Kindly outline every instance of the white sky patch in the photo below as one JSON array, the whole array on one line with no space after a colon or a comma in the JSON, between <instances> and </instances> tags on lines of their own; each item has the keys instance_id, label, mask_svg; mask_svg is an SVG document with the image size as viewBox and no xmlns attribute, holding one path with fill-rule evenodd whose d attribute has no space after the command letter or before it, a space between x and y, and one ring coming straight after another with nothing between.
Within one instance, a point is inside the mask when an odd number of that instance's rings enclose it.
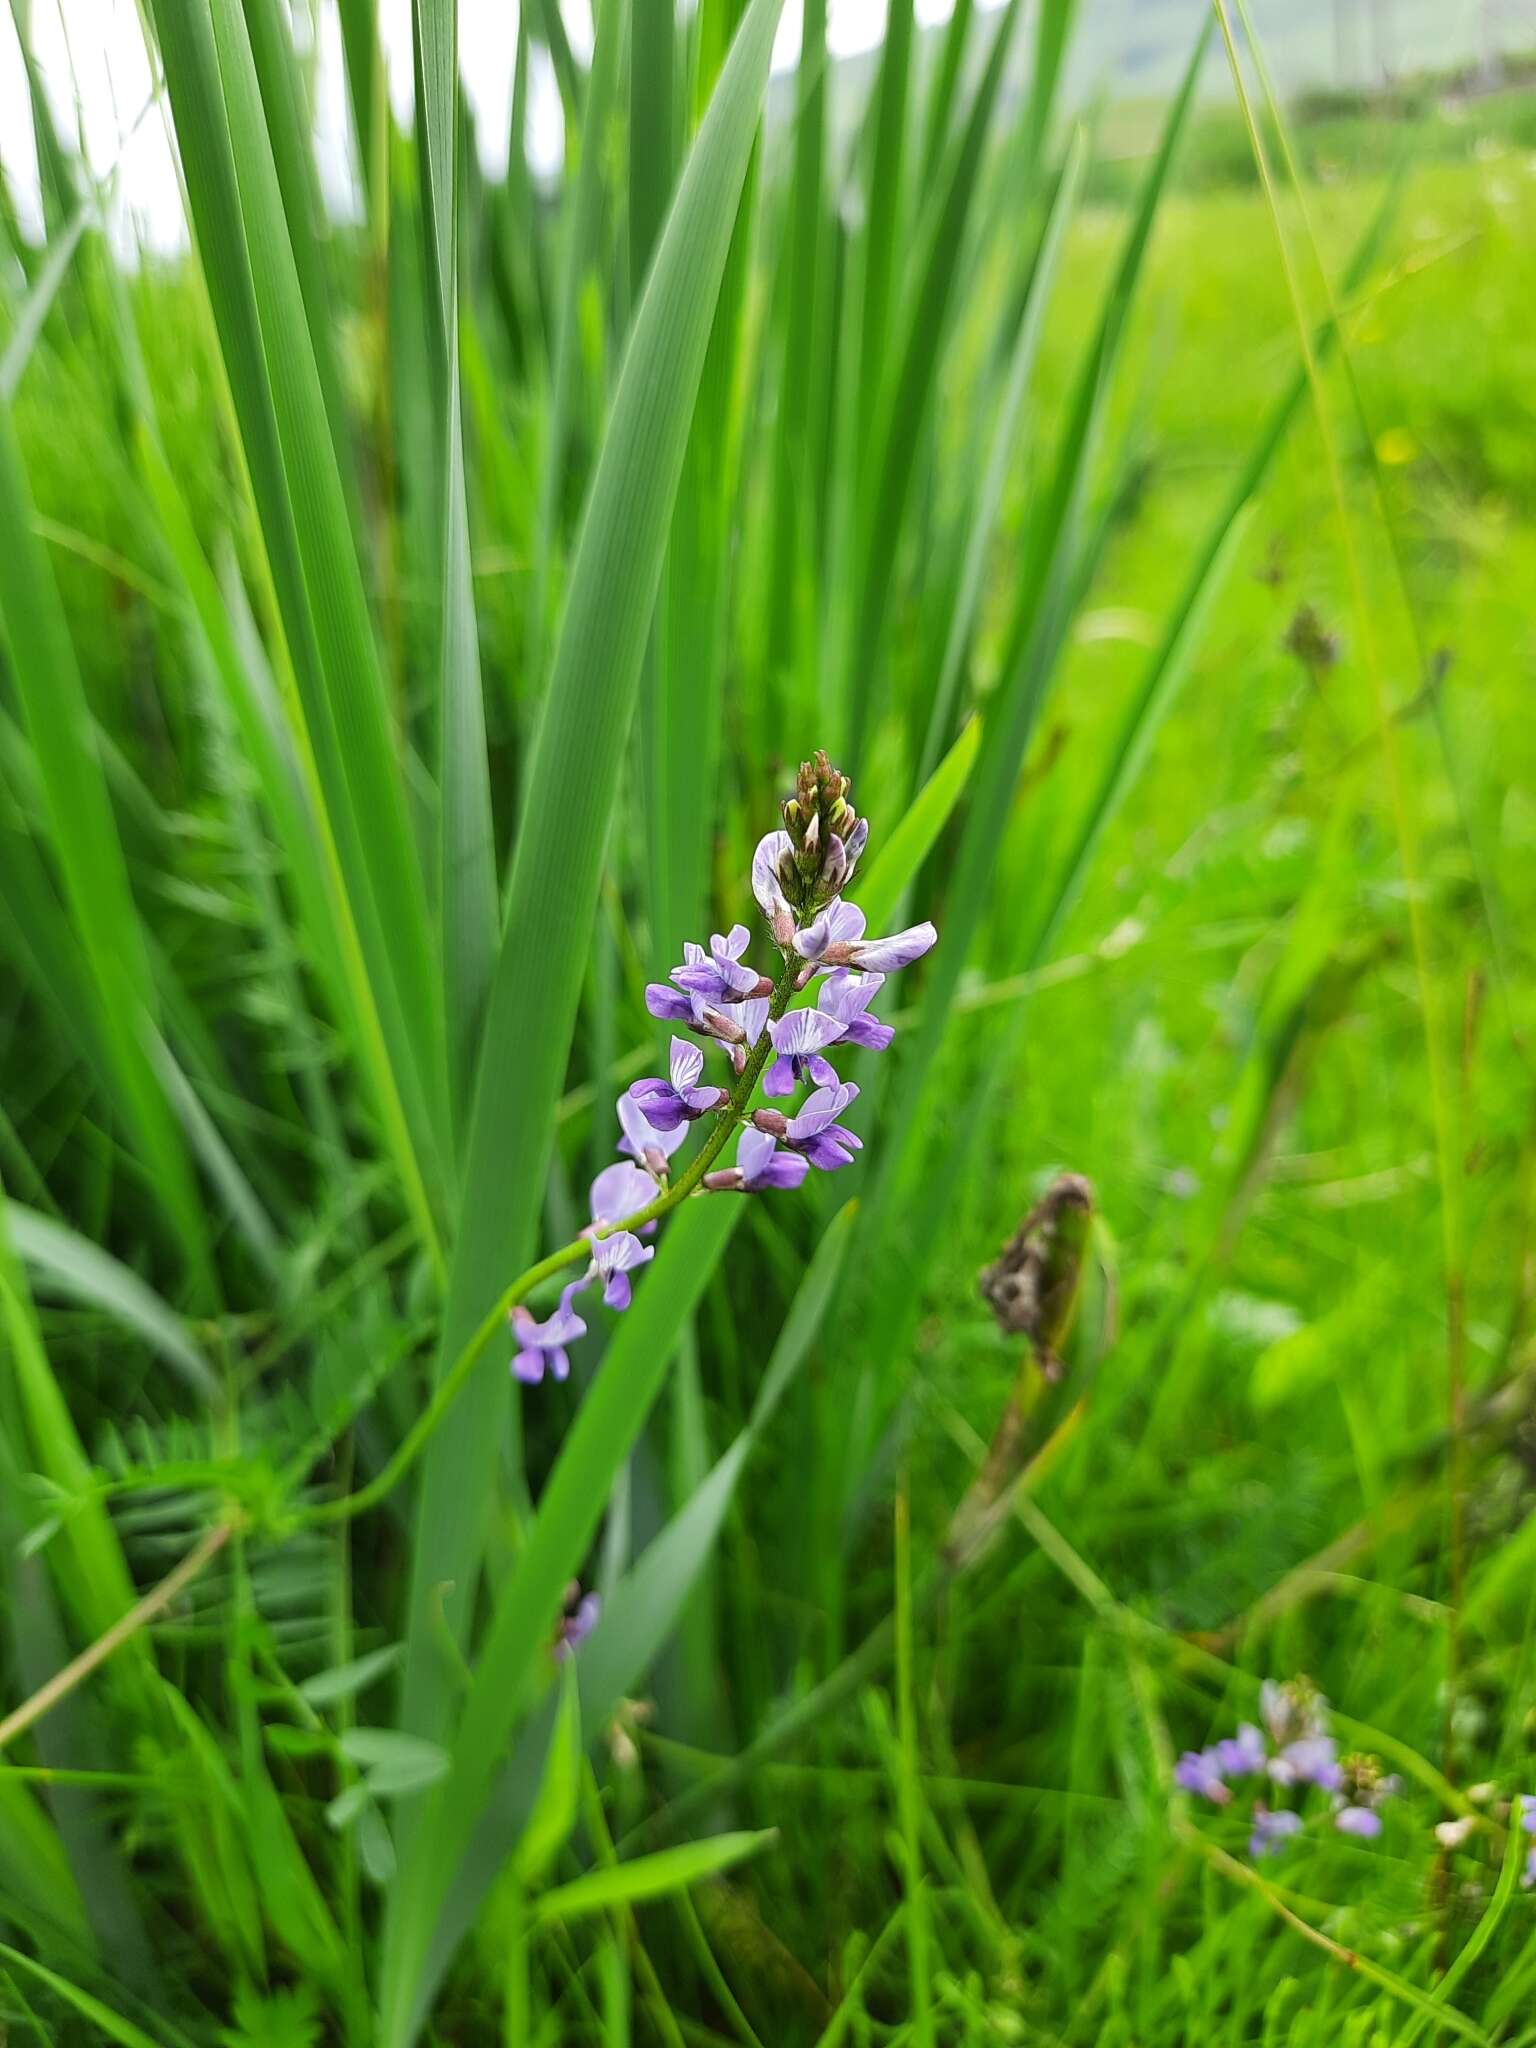
<instances>
[{"instance_id":1,"label":"white sky patch","mask_svg":"<svg viewBox=\"0 0 1536 2048\"><path fill-rule=\"evenodd\" d=\"M160 253L172 252L187 240L165 108L156 104L135 0L33 0L31 40L47 93L68 134L80 137L88 163L108 185L108 223L114 244L127 257L141 247ZM515 0L460 0L460 62L484 162L491 175L500 175L507 161L518 12ZM297 9L296 29L314 94L316 159L325 203L341 215L357 214L358 183L338 13L333 0L319 0L317 52L308 50L310 9ZM35 236L42 226L39 185L25 72L9 7L0 8L0 157L25 230ZM563 150L563 121L553 68L537 44L531 55L526 146L536 170L556 171ZM412 111L411 0L379 0L378 17L392 104L403 122ZM888 0L830 0L827 38L834 56L869 48L883 36ZM572 49L583 63L591 56L592 0L562 0ZM802 11L798 0L788 0L775 44L774 67L788 68L798 60ZM946 19L954 0L917 0L920 22Z\"/></svg>"}]
</instances>

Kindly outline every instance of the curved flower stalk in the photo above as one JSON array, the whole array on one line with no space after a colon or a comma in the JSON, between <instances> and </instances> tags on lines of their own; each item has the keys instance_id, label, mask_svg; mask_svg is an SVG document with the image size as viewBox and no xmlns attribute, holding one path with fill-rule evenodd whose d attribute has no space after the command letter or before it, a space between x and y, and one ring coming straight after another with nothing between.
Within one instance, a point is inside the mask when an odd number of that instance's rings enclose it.
<instances>
[{"instance_id":1,"label":"curved flower stalk","mask_svg":"<svg viewBox=\"0 0 1536 2048\"><path fill-rule=\"evenodd\" d=\"M660 1219L689 1197L793 1191L813 1171L834 1172L850 1164L863 1141L839 1120L860 1093L833 1064L850 1048L884 1051L895 1032L871 1010L887 975L919 958L937 942L935 926L925 922L885 939L866 938L864 913L845 898L869 841L868 824L851 808L851 782L819 752L799 769L794 791L781 805L783 825L760 839L752 861L751 886L778 960L774 974L764 974L747 960L752 933L739 922L704 945L690 943L666 982L649 984L644 996L651 1015L675 1025L666 1075L640 1079L617 1100L617 1159L591 1183L587 1228L514 1280L434 1390L432 1398L377 1477L351 1495L310 1508L301 1519L326 1522L359 1514L389 1493L412 1463L490 1345L510 1326L514 1344L509 1370L525 1386L568 1377L569 1345L587 1332L576 1299L597 1284L608 1308L621 1312L630 1305L635 1274L654 1256L650 1239ZM554 1312L541 1322L523 1305L541 1286L580 1262L584 1270L566 1282ZM704 1139L687 1164L674 1173L675 1156L694 1123L705 1124ZM728 1063L728 1088L705 1078L706 1054L712 1047ZM811 1091L791 1110L752 1104L761 1079L766 1093L780 1099ZM716 1163L735 1137L734 1164Z\"/></svg>"}]
</instances>

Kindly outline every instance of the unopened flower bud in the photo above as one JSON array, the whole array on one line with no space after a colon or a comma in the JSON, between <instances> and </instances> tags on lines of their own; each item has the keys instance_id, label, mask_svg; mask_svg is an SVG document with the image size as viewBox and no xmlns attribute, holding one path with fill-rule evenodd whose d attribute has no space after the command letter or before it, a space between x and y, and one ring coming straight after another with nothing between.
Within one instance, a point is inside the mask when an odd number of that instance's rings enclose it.
<instances>
[{"instance_id":1,"label":"unopened flower bud","mask_svg":"<svg viewBox=\"0 0 1536 2048\"><path fill-rule=\"evenodd\" d=\"M705 1174L702 1181L703 1188L712 1192L740 1191L743 1186L743 1175L738 1167L712 1170Z\"/></svg>"},{"instance_id":2,"label":"unopened flower bud","mask_svg":"<svg viewBox=\"0 0 1536 2048\"><path fill-rule=\"evenodd\" d=\"M753 1112L752 1121L756 1128L776 1138L784 1138L788 1129L788 1120L782 1112L768 1108L761 1108Z\"/></svg>"}]
</instances>

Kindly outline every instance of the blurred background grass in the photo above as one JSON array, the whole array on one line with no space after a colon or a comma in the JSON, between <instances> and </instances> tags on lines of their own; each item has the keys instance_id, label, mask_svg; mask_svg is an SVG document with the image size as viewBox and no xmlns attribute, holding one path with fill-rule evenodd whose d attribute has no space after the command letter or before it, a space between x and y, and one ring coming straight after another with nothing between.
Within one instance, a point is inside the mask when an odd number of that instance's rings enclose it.
<instances>
[{"instance_id":1,"label":"blurred background grass","mask_svg":"<svg viewBox=\"0 0 1536 2048\"><path fill-rule=\"evenodd\" d=\"M1314 96L1292 107L1291 134L1335 290L1396 177L1387 243L1346 304L1346 378L1327 379L1352 528L1412 795L1417 873L1406 883L1327 463L1306 406L1281 445L1144 764L1044 950L1032 944L1069 862L1106 750L1265 412L1297 361L1296 328L1249 136L1229 102L1202 103L1166 190L1099 431L1089 581L1080 593L996 848L906 1173L936 1199L899 1211L873 1268L850 1273L798 1383L757 1447L715 1554L644 1691L597 1749L561 1875L712 1827L775 1827L777 1843L725 1880L526 1941L517 1886L493 1891L430 2022L441 2041L1399 2042L1452 2021L1412 2016L1488 1911L1481 1946L1455 1987L1456 2031L1526 2041L1536 1951L1531 1899L1490 1904L1502 1846L1492 1825L1440 1853L1430 1825L1458 1809L1454 1786L1530 1784L1535 104L1516 60L1493 91L1463 74ZM37 948L63 912L22 849L42 844L37 781L12 699L4 723L0 1170L14 1203L107 1248L182 1310L240 1400L211 1443L195 1405L100 1290L28 1255L52 1374L140 1587L181 1555L235 1451L278 1466L360 1373L382 1382L337 1470L374 1469L421 1403L436 1309L345 1032L287 910L292 878L222 699L191 662L173 567L135 467L147 385L163 459L238 619L238 587L272 640L254 520L197 265L119 266L93 231L26 347L13 418L169 1017L199 1097L282 1244L278 1279L218 1214L217 1301L186 1283ZM155 2041L371 2039L365 1978L323 1984L245 1858L275 1786L337 1922L368 1972L391 1849L325 1825L335 1749L294 1705L294 1685L400 1635L407 1516L363 1524L351 1550L311 1534L255 1543L155 1630L168 1723L124 1684L51 1752L11 1749L3 1820L4 2020L18 2041L113 2038L27 1958L104 1998ZM629 314L635 163L618 113L602 138L594 261L576 274L569 459L551 483L546 459L568 181L560 204L465 174L461 327L473 569L499 855L511 845L564 563L598 446ZM833 545L776 588L783 149L762 161L738 366L717 750L697 781L677 735L673 781L703 816L711 910L741 911L743 858L799 756L845 718L834 657L849 580ZM367 225L327 241L335 342L358 458L355 508L414 824L435 810L436 639L430 345L410 205L415 161L396 135L386 276ZM891 834L916 778L1039 190L1010 213L1020 115L999 119L971 257L939 351L917 482L895 539L859 808ZM1411 1781L1377 1845L1324 1839L1286 1863L1278 1894L1254 1893L1169 1825L1171 1755L1251 1713L1258 1678L1305 1670ZM978 1571L927 1592L940 1543L1015 1377L1014 1353L975 1292L994 1254L1053 1170L1093 1179L1111 1296L1081 1336L1072 1393L1084 1399L1010 1530ZM1167 106L1122 95L1095 113L959 703L991 720L1008 688L1020 576L1133 204ZM754 1210L702 1305L606 1541L621 1563L685 1499L747 1416L773 1332L818 1234L813 1205ZM609 1064L653 1035L639 985L670 962L642 693L546 1207L553 1242L609 1147ZM71 1597L72 1485L8 1417L9 1697L21 1698L96 1630ZM117 1770L93 1819L119 1845L158 1986L96 1936L54 1926L25 1882L46 1796L73 1860L66 1790L26 1774L54 1766ZM1404 891L1415 888L1430 924L1464 1263L1450 1305L1431 1078ZM518 1554L505 1499L546 1469L571 1404L562 1394L528 1417L527 1460L487 1519L491 1579ZM1449 1541L1448 1347L1464 1314L1465 1531ZM48 261L11 214L7 270L12 338ZM947 917L963 803L912 895L913 913ZM836 324L822 330L812 392L834 440ZM828 534L874 462L828 467ZM36 1564L59 1570L60 1624L37 1621ZM688 589L672 592L674 661L690 627ZM1203 1839L1239 1852L1243 1830L1207 1815ZM1277 1902L1323 1931L1329 1953L1277 1918ZM911 1653L893 1666L892 1616L911 1615Z\"/></svg>"}]
</instances>

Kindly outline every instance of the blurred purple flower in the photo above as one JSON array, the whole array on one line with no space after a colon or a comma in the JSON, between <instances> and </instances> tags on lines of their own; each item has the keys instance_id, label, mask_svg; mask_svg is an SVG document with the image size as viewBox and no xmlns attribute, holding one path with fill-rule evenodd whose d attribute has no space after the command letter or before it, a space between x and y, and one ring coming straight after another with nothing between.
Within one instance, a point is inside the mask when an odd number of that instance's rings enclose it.
<instances>
[{"instance_id":1,"label":"blurred purple flower","mask_svg":"<svg viewBox=\"0 0 1536 2048\"><path fill-rule=\"evenodd\" d=\"M824 982L818 995L818 1009L833 1017L842 1025L844 1038L847 1043L877 1051L884 1050L894 1038L894 1027L876 1019L869 1012L872 1001L883 985L884 975L872 974L862 977L838 968Z\"/></svg>"},{"instance_id":2,"label":"blurred purple flower","mask_svg":"<svg viewBox=\"0 0 1536 2048\"><path fill-rule=\"evenodd\" d=\"M1337 1746L1332 1738L1324 1735L1308 1735L1291 1742L1269 1761L1268 1770L1271 1779L1279 1786L1312 1784L1329 1791L1337 1791L1342 1783L1342 1774L1337 1759Z\"/></svg>"},{"instance_id":3,"label":"blurred purple flower","mask_svg":"<svg viewBox=\"0 0 1536 2048\"><path fill-rule=\"evenodd\" d=\"M1522 1888L1529 1889L1536 1886L1536 1845L1528 1853L1521 1879Z\"/></svg>"},{"instance_id":4,"label":"blurred purple flower","mask_svg":"<svg viewBox=\"0 0 1536 2048\"><path fill-rule=\"evenodd\" d=\"M1379 1837L1384 1826L1380 1815L1368 1806L1346 1805L1335 1815L1335 1827L1340 1831L1352 1836L1369 1839Z\"/></svg>"},{"instance_id":5,"label":"blurred purple flower","mask_svg":"<svg viewBox=\"0 0 1536 2048\"><path fill-rule=\"evenodd\" d=\"M558 1659L570 1656L596 1627L601 1615L601 1599L595 1591L581 1596L579 1587L574 1584L567 1591L565 1609L560 1621L553 1653Z\"/></svg>"},{"instance_id":6,"label":"blurred purple flower","mask_svg":"<svg viewBox=\"0 0 1536 2048\"><path fill-rule=\"evenodd\" d=\"M1216 1760L1224 1776L1230 1778L1251 1775L1264 1770L1267 1758L1267 1750L1262 1731L1252 1723L1241 1723L1235 1737L1222 1739L1215 1746Z\"/></svg>"},{"instance_id":7,"label":"blurred purple flower","mask_svg":"<svg viewBox=\"0 0 1536 2048\"><path fill-rule=\"evenodd\" d=\"M1257 1860L1279 1852L1287 1840L1301 1831L1303 1824L1300 1815L1291 1811L1271 1811L1259 1802L1253 1810L1253 1827L1248 1846L1250 1856Z\"/></svg>"},{"instance_id":8,"label":"blurred purple flower","mask_svg":"<svg viewBox=\"0 0 1536 2048\"><path fill-rule=\"evenodd\" d=\"M556 1312L541 1324L520 1303L512 1309L510 1318L518 1348L511 1362L511 1371L516 1378L527 1384L540 1383L547 1369L555 1379L563 1381L569 1376L570 1364L566 1346L585 1334L587 1326L571 1307L572 1298L586 1283L586 1275L563 1289Z\"/></svg>"},{"instance_id":9,"label":"blurred purple flower","mask_svg":"<svg viewBox=\"0 0 1536 2048\"><path fill-rule=\"evenodd\" d=\"M1219 1805L1226 1804L1232 1796L1223 1778L1214 1749L1185 1751L1173 1769L1175 1782L1184 1790L1202 1796Z\"/></svg>"},{"instance_id":10,"label":"blurred purple flower","mask_svg":"<svg viewBox=\"0 0 1536 2048\"><path fill-rule=\"evenodd\" d=\"M819 1010L799 1009L768 1023L769 1034L777 1056L768 1068L763 1087L769 1097L789 1095L808 1075L817 1085L835 1087L839 1079L821 1051L844 1035L841 1022Z\"/></svg>"},{"instance_id":11,"label":"blurred purple flower","mask_svg":"<svg viewBox=\"0 0 1536 2048\"><path fill-rule=\"evenodd\" d=\"M725 1093L717 1088L697 1086L704 1058L702 1049L674 1036L671 1043L669 1080L649 1078L634 1083L628 1093L649 1122L657 1131L671 1131L685 1122L695 1120L723 1103Z\"/></svg>"}]
</instances>

